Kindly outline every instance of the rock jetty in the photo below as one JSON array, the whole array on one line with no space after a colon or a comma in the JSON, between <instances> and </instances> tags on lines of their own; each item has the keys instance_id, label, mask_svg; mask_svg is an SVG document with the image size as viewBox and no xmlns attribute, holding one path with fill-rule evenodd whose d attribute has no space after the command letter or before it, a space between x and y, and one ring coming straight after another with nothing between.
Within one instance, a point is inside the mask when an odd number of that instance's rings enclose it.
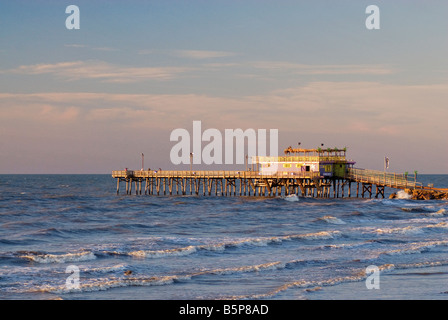
<instances>
[{"instance_id":1,"label":"rock jetty","mask_svg":"<svg viewBox=\"0 0 448 320\"><path fill-rule=\"evenodd\" d=\"M404 192L408 194L410 197L410 199L417 200L448 200L448 191L433 190L427 189L404 189ZM391 199L397 198L397 193L394 193L389 196L390 200Z\"/></svg>"}]
</instances>

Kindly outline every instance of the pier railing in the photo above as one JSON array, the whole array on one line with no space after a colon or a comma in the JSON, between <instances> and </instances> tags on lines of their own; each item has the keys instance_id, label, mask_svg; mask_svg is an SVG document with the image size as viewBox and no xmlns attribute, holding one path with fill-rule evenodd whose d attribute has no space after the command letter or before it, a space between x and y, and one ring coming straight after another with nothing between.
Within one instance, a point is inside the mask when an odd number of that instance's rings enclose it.
<instances>
[{"instance_id":1,"label":"pier railing","mask_svg":"<svg viewBox=\"0 0 448 320\"><path fill-rule=\"evenodd\" d=\"M390 173L382 171L371 170L355 168L349 168L345 178L358 182L365 183L369 183L393 188L404 189L411 188L413 189L418 188L422 188L422 184L416 181L415 175L411 175L394 173Z\"/></svg>"},{"instance_id":2,"label":"pier railing","mask_svg":"<svg viewBox=\"0 0 448 320\"><path fill-rule=\"evenodd\" d=\"M199 178L203 179L212 178L246 178L258 179L303 178L311 178L320 177L320 172L280 172L265 174L258 171L202 171L192 170L190 171L186 170L182 171L164 170L119 170L117 171L112 171L112 177L115 178L131 179L148 178Z\"/></svg>"}]
</instances>

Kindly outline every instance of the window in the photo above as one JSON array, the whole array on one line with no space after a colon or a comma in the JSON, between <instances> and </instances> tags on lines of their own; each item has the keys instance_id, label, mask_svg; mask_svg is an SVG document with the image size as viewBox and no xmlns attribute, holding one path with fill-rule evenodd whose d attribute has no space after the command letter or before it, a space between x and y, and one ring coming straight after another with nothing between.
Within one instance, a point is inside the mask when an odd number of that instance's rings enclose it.
<instances>
[{"instance_id":1,"label":"window","mask_svg":"<svg viewBox=\"0 0 448 320\"><path fill-rule=\"evenodd\" d=\"M289 163L285 164L283 164L283 167L286 168L291 168L291 164Z\"/></svg>"}]
</instances>

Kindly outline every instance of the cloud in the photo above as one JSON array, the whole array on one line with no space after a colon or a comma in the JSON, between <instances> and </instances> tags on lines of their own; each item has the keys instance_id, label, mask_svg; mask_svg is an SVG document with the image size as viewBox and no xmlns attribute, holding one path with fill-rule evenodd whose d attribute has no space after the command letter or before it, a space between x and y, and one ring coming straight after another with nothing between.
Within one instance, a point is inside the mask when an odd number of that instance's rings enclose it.
<instances>
[{"instance_id":1,"label":"cloud","mask_svg":"<svg viewBox=\"0 0 448 320\"><path fill-rule=\"evenodd\" d=\"M134 83L148 81L167 81L186 77L198 79L211 74L219 74L224 71L229 71L231 76L239 79L243 78L256 80L263 79L273 80L277 75L281 78L308 75L312 76L319 75L386 75L396 72L391 68L381 65L314 65L300 64L282 61L268 61L246 62L239 61L227 62L213 62L208 59L236 56L236 53L219 51L177 50L170 53L176 56L197 60L198 64L194 66L168 66L146 67L125 66L97 60L75 61L69 61L53 63L45 63L29 65L23 65L9 70L0 70L0 74L16 74L32 76L45 75L50 75L65 81L76 81L90 79L105 83ZM94 48L95 50L112 51L116 49L106 48ZM73 44L65 46L82 47L85 45ZM143 51L139 53L145 54L153 51Z\"/></svg>"},{"instance_id":2,"label":"cloud","mask_svg":"<svg viewBox=\"0 0 448 320\"><path fill-rule=\"evenodd\" d=\"M179 57L193 59L211 59L215 58L232 57L237 55L237 54L233 52L219 51L196 50L195 50L175 50L170 53L173 55Z\"/></svg>"},{"instance_id":3,"label":"cloud","mask_svg":"<svg viewBox=\"0 0 448 320\"><path fill-rule=\"evenodd\" d=\"M68 48L86 48L97 51L119 51L119 49L110 47L93 47L88 45L82 44L65 44L64 46Z\"/></svg>"},{"instance_id":4,"label":"cloud","mask_svg":"<svg viewBox=\"0 0 448 320\"><path fill-rule=\"evenodd\" d=\"M83 48L87 47L87 45L81 44L66 44L63 46L71 48Z\"/></svg>"},{"instance_id":5,"label":"cloud","mask_svg":"<svg viewBox=\"0 0 448 320\"><path fill-rule=\"evenodd\" d=\"M106 51L110 52L115 51L119 51L119 49L108 47L93 47L92 49L96 51Z\"/></svg>"},{"instance_id":6,"label":"cloud","mask_svg":"<svg viewBox=\"0 0 448 320\"><path fill-rule=\"evenodd\" d=\"M41 159L44 168L46 157L65 154L68 162L81 163L88 153L97 159L108 158L110 163L116 163L117 153L111 158L111 150L120 150L122 154L138 154L142 147L160 151L152 157L163 163L169 159L169 148L173 145L169 140L169 133L176 128L184 128L191 132L193 119L202 121L202 130L209 128L220 129L279 129L281 147L296 141L297 137L308 144L313 141L346 145L357 154L352 154L357 161L366 161L363 166L369 168L369 154L388 152L398 164L400 156L404 165L417 168L421 172L437 169L447 173L446 158L446 108L445 103L448 99L448 83L432 85L398 85L373 82L313 82L304 86L272 91L259 95L236 97L223 97L195 94L140 94L67 92L55 93L0 93L0 152L7 166L18 169L19 150L28 150L29 159ZM437 160L418 165L420 154L438 154ZM88 165L95 166L93 157ZM130 165L124 160L123 166ZM35 164L36 171L40 164Z\"/></svg>"},{"instance_id":7,"label":"cloud","mask_svg":"<svg viewBox=\"0 0 448 320\"><path fill-rule=\"evenodd\" d=\"M297 74L318 75L343 75L347 74L368 75L385 75L394 73L395 71L388 67L381 65L317 65L301 64L282 61L257 61L250 64L253 68L262 70L284 72Z\"/></svg>"},{"instance_id":8,"label":"cloud","mask_svg":"<svg viewBox=\"0 0 448 320\"><path fill-rule=\"evenodd\" d=\"M124 125L145 128L150 122L152 127L171 129L181 126L190 125L192 120L202 120L212 127L221 128L276 128L290 131L301 130L311 132L325 132L366 133L385 135L407 135L410 131L418 132L420 136L429 136L440 135L440 129L445 127L446 109L444 101L448 100L448 84L426 85L396 85L373 82L313 82L304 86L273 91L258 95L238 97L221 97L197 94L145 94L69 93L0 94L0 114L2 119L8 123L25 119L37 120L54 113L62 120L76 119L85 122L120 122Z\"/></svg>"},{"instance_id":9,"label":"cloud","mask_svg":"<svg viewBox=\"0 0 448 320\"><path fill-rule=\"evenodd\" d=\"M161 81L173 79L186 72L191 70L191 68L181 67L126 67L112 64L101 61L92 61L75 61L46 64L23 65L13 69L0 71L0 73L30 75L38 75L49 74L68 81L72 81L86 79L97 79L103 82L116 83L128 83L146 80L157 80Z\"/></svg>"}]
</instances>

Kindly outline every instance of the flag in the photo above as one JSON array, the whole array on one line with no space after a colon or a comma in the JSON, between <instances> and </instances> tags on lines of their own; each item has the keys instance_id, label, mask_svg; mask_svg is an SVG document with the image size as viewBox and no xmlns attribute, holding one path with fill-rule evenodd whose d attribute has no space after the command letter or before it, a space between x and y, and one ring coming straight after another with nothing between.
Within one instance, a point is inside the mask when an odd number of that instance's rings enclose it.
<instances>
[{"instance_id":1,"label":"flag","mask_svg":"<svg viewBox=\"0 0 448 320\"><path fill-rule=\"evenodd\" d=\"M385 157L385 168L388 169L389 167L389 158L387 157Z\"/></svg>"}]
</instances>

